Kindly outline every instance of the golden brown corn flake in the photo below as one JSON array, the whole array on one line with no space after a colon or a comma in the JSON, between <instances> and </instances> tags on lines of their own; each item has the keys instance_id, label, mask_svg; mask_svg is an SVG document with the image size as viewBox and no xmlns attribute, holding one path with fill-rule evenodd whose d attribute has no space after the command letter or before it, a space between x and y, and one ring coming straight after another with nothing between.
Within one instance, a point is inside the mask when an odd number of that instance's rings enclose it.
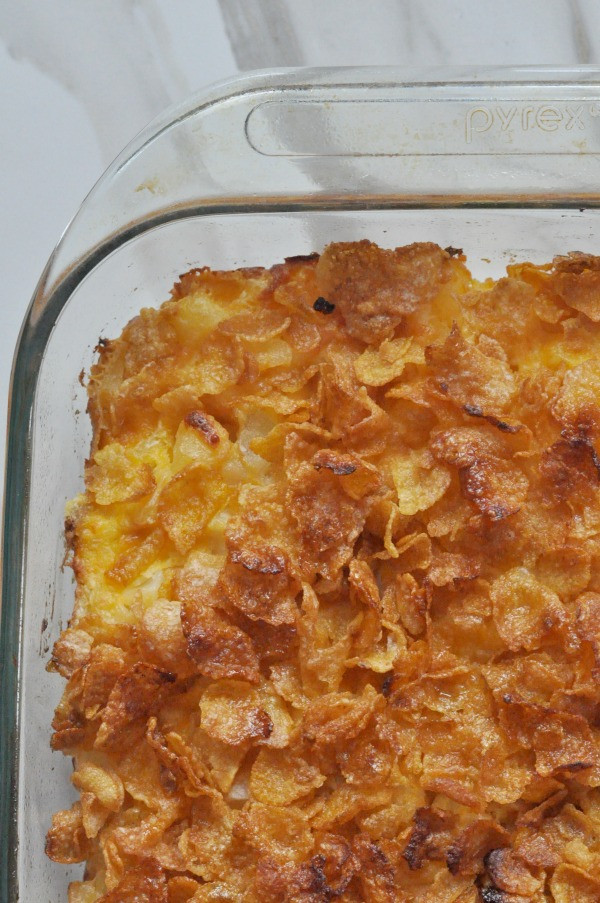
<instances>
[{"instance_id":1,"label":"golden brown corn flake","mask_svg":"<svg viewBox=\"0 0 600 903\"><path fill-rule=\"evenodd\" d=\"M228 794L231 789L247 751L247 745L233 746L211 736L201 728L197 728L193 735L193 745L197 754L207 766L213 782L222 794Z\"/></svg>"},{"instance_id":2,"label":"golden brown corn flake","mask_svg":"<svg viewBox=\"0 0 600 903\"><path fill-rule=\"evenodd\" d=\"M84 792L92 793L103 807L113 812L119 811L124 801L124 792L121 780L116 772L111 769L106 769L99 766L90 761L84 761L73 774L71 779L75 787Z\"/></svg>"},{"instance_id":3,"label":"golden brown corn flake","mask_svg":"<svg viewBox=\"0 0 600 903\"><path fill-rule=\"evenodd\" d=\"M555 903L595 903L600 897L600 881L594 876L572 865L562 863L556 870L552 876L550 883L550 889Z\"/></svg>"},{"instance_id":4,"label":"golden brown corn flake","mask_svg":"<svg viewBox=\"0 0 600 903\"><path fill-rule=\"evenodd\" d=\"M550 412L571 436L596 437L600 428L600 362L592 357L590 348L590 358L567 370L564 375L562 385L550 405Z\"/></svg>"},{"instance_id":5,"label":"golden brown corn flake","mask_svg":"<svg viewBox=\"0 0 600 903\"><path fill-rule=\"evenodd\" d=\"M181 605L178 601L165 598L158 598L145 609L142 615L138 630L138 641L144 658L159 667L167 669L181 670L186 657L187 648L186 641L182 626L182 616ZM192 666L190 661L190 671Z\"/></svg>"},{"instance_id":6,"label":"golden brown corn flake","mask_svg":"<svg viewBox=\"0 0 600 903\"><path fill-rule=\"evenodd\" d=\"M554 258L554 270L550 273L549 284L550 289L568 307L580 311L595 322L600 321L600 264L595 256L576 253L572 253L567 256Z\"/></svg>"},{"instance_id":7,"label":"golden brown corn flake","mask_svg":"<svg viewBox=\"0 0 600 903\"><path fill-rule=\"evenodd\" d=\"M214 880L221 876L227 862L227 852L233 841L234 815L219 796L215 797L203 797L194 801L191 811L191 827L184 830L180 838L178 845L187 869L192 874L206 881Z\"/></svg>"},{"instance_id":8,"label":"golden brown corn flake","mask_svg":"<svg viewBox=\"0 0 600 903\"><path fill-rule=\"evenodd\" d=\"M159 761L161 782L168 790L178 786L188 797L209 796L218 799L218 795L214 792L212 776L209 769L197 752L195 748L191 747L176 732L170 732L165 736L158 730L156 718L149 718L146 736L147 743L154 751Z\"/></svg>"},{"instance_id":9,"label":"golden brown corn flake","mask_svg":"<svg viewBox=\"0 0 600 903\"><path fill-rule=\"evenodd\" d=\"M347 693L333 693L318 699L311 703L303 719L302 731L304 740L310 745L318 749L328 746L334 746L354 738L364 729L374 711L381 707L381 698L368 683L361 696L357 697Z\"/></svg>"},{"instance_id":10,"label":"golden brown corn flake","mask_svg":"<svg viewBox=\"0 0 600 903\"><path fill-rule=\"evenodd\" d=\"M494 886L507 893L524 895L529 898L541 889L542 881L534 875L521 859L510 848L495 848L490 851L485 860L486 870Z\"/></svg>"},{"instance_id":11,"label":"golden brown corn flake","mask_svg":"<svg viewBox=\"0 0 600 903\"><path fill-rule=\"evenodd\" d=\"M143 529L124 537L124 543L125 549L119 554L105 574L109 580L121 586L126 586L141 575L144 571L156 558L162 549L165 537L162 529L158 527L148 532Z\"/></svg>"},{"instance_id":12,"label":"golden brown corn flake","mask_svg":"<svg viewBox=\"0 0 600 903\"><path fill-rule=\"evenodd\" d=\"M93 643L93 637L85 631L67 627L55 644L51 666L59 671L64 678L70 678L74 672L85 665L89 657Z\"/></svg>"},{"instance_id":13,"label":"golden brown corn flake","mask_svg":"<svg viewBox=\"0 0 600 903\"><path fill-rule=\"evenodd\" d=\"M273 732L274 726L270 716L262 705L262 701L257 691L250 684L237 680L220 680L209 686L203 695L200 703L201 725L210 736L227 744L235 746L248 742L257 743L268 740Z\"/></svg>"},{"instance_id":14,"label":"golden brown corn flake","mask_svg":"<svg viewBox=\"0 0 600 903\"><path fill-rule=\"evenodd\" d=\"M587 780L596 787L600 748L598 734L583 717L536 704L523 702L509 694L505 694L502 699L501 717L503 725L510 736L523 747L534 751L536 772L542 777L555 776L564 778L579 774L584 782Z\"/></svg>"},{"instance_id":15,"label":"golden brown corn flake","mask_svg":"<svg viewBox=\"0 0 600 903\"><path fill-rule=\"evenodd\" d=\"M391 251L380 248L366 240L358 243L341 243L329 245L317 263L317 286L326 299L339 307L348 332L357 339L371 343L390 334L406 315L416 310L419 305L434 298L449 277L452 266L447 254L432 243L417 243Z\"/></svg>"},{"instance_id":16,"label":"golden brown corn flake","mask_svg":"<svg viewBox=\"0 0 600 903\"><path fill-rule=\"evenodd\" d=\"M207 477L204 467L198 464L191 464L175 474L162 490L158 502L158 520L179 553L184 555L195 545L210 520L227 501L228 489L221 480Z\"/></svg>"},{"instance_id":17,"label":"golden brown corn flake","mask_svg":"<svg viewBox=\"0 0 600 903\"><path fill-rule=\"evenodd\" d=\"M453 428L433 436L431 447L434 457L457 468L461 492L490 522L502 520L518 513L527 496L529 482L518 463L519 459L507 460L512 452L498 437L474 428Z\"/></svg>"},{"instance_id":18,"label":"golden brown corn flake","mask_svg":"<svg viewBox=\"0 0 600 903\"><path fill-rule=\"evenodd\" d=\"M253 797L259 802L284 806L304 797L325 783L326 777L320 773L318 769L301 756L264 747L259 753L252 767L249 780L249 790Z\"/></svg>"},{"instance_id":19,"label":"golden brown corn flake","mask_svg":"<svg viewBox=\"0 0 600 903\"><path fill-rule=\"evenodd\" d=\"M424 353L422 347L415 344L411 338L401 338L393 340L383 340L377 351L370 349L365 350L355 362L354 366L357 377L365 385L375 387L385 385L402 375L406 365L410 363L419 364L424 363Z\"/></svg>"},{"instance_id":20,"label":"golden brown corn flake","mask_svg":"<svg viewBox=\"0 0 600 903\"><path fill-rule=\"evenodd\" d=\"M299 808L291 805L284 806L268 805L258 802L252 802L238 817L234 826L234 834L237 840L254 849L259 856L267 856L282 863L291 862L300 862L311 850L313 843L308 819Z\"/></svg>"},{"instance_id":21,"label":"golden brown corn flake","mask_svg":"<svg viewBox=\"0 0 600 903\"><path fill-rule=\"evenodd\" d=\"M254 683L258 681L258 658L250 637L241 629L228 621L218 610L207 607L200 608L193 603L184 602L181 608L181 619L184 635L187 642L187 654L195 663L200 674L214 679L239 677Z\"/></svg>"},{"instance_id":22,"label":"golden brown corn flake","mask_svg":"<svg viewBox=\"0 0 600 903\"><path fill-rule=\"evenodd\" d=\"M84 861L90 853L90 848L87 835L84 829L82 807L81 803L75 802L70 810L64 810L55 814L52 819L52 825L47 835L46 842L46 853L49 857L57 862L68 864Z\"/></svg>"},{"instance_id":23,"label":"golden brown corn flake","mask_svg":"<svg viewBox=\"0 0 600 903\"><path fill-rule=\"evenodd\" d=\"M167 883L163 869L153 860L149 859L138 866L131 868L115 888L111 891L99 898L102 903L123 903L130 901L137 903L168 903Z\"/></svg>"},{"instance_id":24,"label":"golden brown corn flake","mask_svg":"<svg viewBox=\"0 0 600 903\"><path fill-rule=\"evenodd\" d=\"M330 245L323 254L289 259L274 268L219 272L199 268L183 275L160 310L144 310L117 339L103 343L88 383L94 435L84 494L70 504L66 534L78 591L73 619L54 647L51 665L68 681L53 721L52 746L73 757L77 804L55 815L47 836L47 855L61 863L87 862L85 880L71 883L70 903L527 903L600 901L600 366L600 257L572 253L544 266L513 264L506 279L480 284L470 278L462 253L423 242L389 251L365 241Z\"/></svg>"},{"instance_id":25,"label":"golden brown corn flake","mask_svg":"<svg viewBox=\"0 0 600 903\"><path fill-rule=\"evenodd\" d=\"M398 500L397 504L400 514L407 515L413 515L432 507L444 494L451 482L450 471L445 467L436 464L430 452L426 450L414 451L410 450L404 455L391 458L391 469Z\"/></svg>"},{"instance_id":26,"label":"golden brown corn flake","mask_svg":"<svg viewBox=\"0 0 600 903\"><path fill-rule=\"evenodd\" d=\"M463 310L469 333L490 335L499 342L509 361L517 363L528 331L535 325L536 307L536 294L532 286L516 278L501 278L487 290L468 293L464 296Z\"/></svg>"},{"instance_id":27,"label":"golden brown corn flake","mask_svg":"<svg viewBox=\"0 0 600 903\"><path fill-rule=\"evenodd\" d=\"M467 413L476 416L498 416L506 409L515 390L513 373L507 363L502 346L482 334L478 345L467 343L456 323L442 346L433 345L426 348L426 361L432 373L438 390L442 395L447 396Z\"/></svg>"},{"instance_id":28,"label":"golden brown corn flake","mask_svg":"<svg viewBox=\"0 0 600 903\"><path fill-rule=\"evenodd\" d=\"M274 626L295 623L297 612L295 601L301 586L290 574L287 558L283 550L270 546L255 546L247 548L231 548L228 560L220 574L217 590L222 592L229 606L233 607L252 620L263 621Z\"/></svg>"},{"instance_id":29,"label":"golden brown corn flake","mask_svg":"<svg viewBox=\"0 0 600 903\"><path fill-rule=\"evenodd\" d=\"M146 718L161 702L168 687L176 682L176 675L170 672L163 671L147 663L138 662L117 680L104 707L95 742L96 747L110 747L123 744L125 730Z\"/></svg>"},{"instance_id":30,"label":"golden brown corn flake","mask_svg":"<svg viewBox=\"0 0 600 903\"><path fill-rule=\"evenodd\" d=\"M154 489L155 482L150 465L138 460L133 451L117 443L112 443L98 450L94 456L94 464L86 470L86 485L98 504L107 505L137 498L148 494Z\"/></svg>"},{"instance_id":31,"label":"golden brown corn flake","mask_svg":"<svg viewBox=\"0 0 600 903\"><path fill-rule=\"evenodd\" d=\"M556 641L556 635L566 622L566 612L558 596L538 582L534 576L525 568L520 567L506 572L492 584L491 591L494 619L498 631L509 650L514 651L524 649L531 651L543 645Z\"/></svg>"}]
</instances>

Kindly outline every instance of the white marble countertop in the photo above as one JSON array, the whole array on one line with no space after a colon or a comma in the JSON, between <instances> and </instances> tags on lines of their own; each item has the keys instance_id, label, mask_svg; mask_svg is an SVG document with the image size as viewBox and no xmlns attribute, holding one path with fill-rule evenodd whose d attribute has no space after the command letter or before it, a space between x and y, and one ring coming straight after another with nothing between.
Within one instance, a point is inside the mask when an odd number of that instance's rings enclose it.
<instances>
[{"instance_id":1,"label":"white marble countertop","mask_svg":"<svg viewBox=\"0 0 600 903\"><path fill-rule=\"evenodd\" d=\"M5 424L11 363L19 328L40 273L61 232L98 176L127 141L157 113L207 84L247 69L279 66L387 64L418 66L457 64L569 64L597 62L600 58L600 4L595 0L515 0L386 0L286 0L67 0L4 0L0 10L0 149L0 271L4 293L0 305L0 423ZM0 469L4 463L4 428L0 430Z\"/></svg>"}]
</instances>

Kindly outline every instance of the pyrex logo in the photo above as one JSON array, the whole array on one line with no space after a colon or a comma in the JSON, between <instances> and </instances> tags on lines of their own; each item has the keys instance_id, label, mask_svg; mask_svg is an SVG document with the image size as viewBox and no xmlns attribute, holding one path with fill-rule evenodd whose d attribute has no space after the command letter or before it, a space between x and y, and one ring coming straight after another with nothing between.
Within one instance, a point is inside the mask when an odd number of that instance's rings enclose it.
<instances>
[{"instance_id":1,"label":"pyrex logo","mask_svg":"<svg viewBox=\"0 0 600 903\"><path fill-rule=\"evenodd\" d=\"M543 103L536 105L512 104L508 103L491 106L479 106L470 108L467 112L465 122L465 135L467 144L471 144L477 135L491 131L498 131L502 133L536 131L550 133L560 131L577 133L586 129L586 120L587 116L600 117L600 103L594 102L590 104L563 104Z\"/></svg>"}]
</instances>

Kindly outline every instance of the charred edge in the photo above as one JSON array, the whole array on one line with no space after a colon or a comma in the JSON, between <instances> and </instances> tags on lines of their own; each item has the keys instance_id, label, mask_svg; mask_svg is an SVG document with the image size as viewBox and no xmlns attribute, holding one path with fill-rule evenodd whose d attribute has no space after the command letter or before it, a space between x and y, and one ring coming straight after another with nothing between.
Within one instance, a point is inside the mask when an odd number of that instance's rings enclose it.
<instances>
[{"instance_id":1,"label":"charred edge","mask_svg":"<svg viewBox=\"0 0 600 903\"><path fill-rule=\"evenodd\" d=\"M588 448L592 462L597 472L599 482L600 480L600 457L596 451L593 442L587 433L587 427L580 423L577 434L567 428L561 431L562 438L566 440L572 449L583 448Z\"/></svg>"},{"instance_id":2,"label":"charred edge","mask_svg":"<svg viewBox=\"0 0 600 903\"><path fill-rule=\"evenodd\" d=\"M483 858L483 862L485 869L489 871L496 867L497 862L498 858L498 854L502 852L502 848L497 848L489 851Z\"/></svg>"},{"instance_id":3,"label":"charred edge","mask_svg":"<svg viewBox=\"0 0 600 903\"><path fill-rule=\"evenodd\" d=\"M260 737L266 740L270 737L274 729L273 723L270 717L266 711L259 709L252 715L252 735L256 737Z\"/></svg>"},{"instance_id":4,"label":"charred edge","mask_svg":"<svg viewBox=\"0 0 600 903\"><path fill-rule=\"evenodd\" d=\"M505 892L496 887L489 887L485 888L480 888L480 896L482 903L506 903L511 898Z\"/></svg>"},{"instance_id":5,"label":"charred edge","mask_svg":"<svg viewBox=\"0 0 600 903\"><path fill-rule=\"evenodd\" d=\"M423 864L423 854L422 845L426 835L426 829L422 828L414 828L407 845L404 850L402 855L407 863L410 870L415 871L420 869Z\"/></svg>"},{"instance_id":6,"label":"charred edge","mask_svg":"<svg viewBox=\"0 0 600 903\"><path fill-rule=\"evenodd\" d=\"M75 571L77 536L75 519L67 517L65 521L64 528L65 550L63 560L61 564L61 571L66 567L70 567Z\"/></svg>"},{"instance_id":7,"label":"charred edge","mask_svg":"<svg viewBox=\"0 0 600 903\"><path fill-rule=\"evenodd\" d=\"M234 563L242 565L246 570L266 575L276 575L282 573L285 568L285 561L282 556L276 555L269 559L263 559L258 555L244 551L239 552L235 551L231 553L231 559Z\"/></svg>"},{"instance_id":8,"label":"charred edge","mask_svg":"<svg viewBox=\"0 0 600 903\"><path fill-rule=\"evenodd\" d=\"M337 463L333 461L317 461L314 465L315 470L319 471L323 468L326 468L336 475L348 475L352 474L357 470L357 466L349 462L343 463Z\"/></svg>"},{"instance_id":9,"label":"charred edge","mask_svg":"<svg viewBox=\"0 0 600 903\"><path fill-rule=\"evenodd\" d=\"M458 845L459 844L452 844L448 850L446 856L446 863L448 868L452 875L456 875L459 871L462 855L462 851Z\"/></svg>"},{"instance_id":10,"label":"charred edge","mask_svg":"<svg viewBox=\"0 0 600 903\"><path fill-rule=\"evenodd\" d=\"M386 698L388 698L392 690L395 674L392 672L384 678L382 685L382 695Z\"/></svg>"},{"instance_id":11,"label":"charred edge","mask_svg":"<svg viewBox=\"0 0 600 903\"><path fill-rule=\"evenodd\" d=\"M209 271L209 267L195 267L183 273L178 274L178 278L180 281L186 278L191 278L196 277L204 273Z\"/></svg>"},{"instance_id":12,"label":"charred edge","mask_svg":"<svg viewBox=\"0 0 600 903\"><path fill-rule=\"evenodd\" d=\"M560 772L579 772L593 767L593 762L577 761L572 763L560 766Z\"/></svg>"},{"instance_id":13,"label":"charred edge","mask_svg":"<svg viewBox=\"0 0 600 903\"><path fill-rule=\"evenodd\" d=\"M410 870L418 870L422 867L425 856L424 844L430 833L426 809L421 808L417 809L413 817L414 826L407 844L402 854Z\"/></svg>"},{"instance_id":14,"label":"charred edge","mask_svg":"<svg viewBox=\"0 0 600 903\"><path fill-rule=\"evenodd\" d=\"M463 411L469 415L476 417L483 418L484 416L482 409L476 405L468 404L463 404Z\"/></svg>"},{"instance_id":15,"label":"charred edge","mask_svg":"<svg viewBox=\"0 0 600 903\"><path fill-rule=\"evenodd\" d=\"M391 894L395 891L396 885L396 881L395 870L391 863L382 849L370 839L364 846L359 854L362 865L376 880L378 885L384 892L385 899L391 899Z\"/></svg>"},{"instance_id":16,"label":"charred edge","mask_svg":"<svg viewBox=\"0 0 600 903\"><path fill-rule=\"evenodd\" d=\"M315 261L319 259L320 255L316 252L312 252L312 253L304 255L295 255L284 258L285 263L302 263Z\"/></svg>"},{"instance_id":17,"label":"charred edge","mask_svg":"<svg viewBox=\"0 0 600 903\"><path fill-rule=\"evenodd\" d=\"M454 247L450 245L443 249L450 257L458 257L463 255L463 249Z\"/></svg>"},{"instance_id":18,"label":"charred edge","mask_svg":"<svg viewBox=\"0 0 600 903\"><path fill-rule=\"evenodd\" d=\"M335 304L332 303L326 300L324 297L320 296L316 300L313 305L313 309L318 312L325 314L325 315L330 314L335 310Z\"/></svg>"},{"instance_id":19,"label":"charred edge","mask_svg":"<svg viewBox=\"0 0 600 903\"><path fill-rule=\"evenodd\" d=\"M390 869L390 862L381 848L373 841L368 841L367 848L371 863L378 867L380 869Z\"/></svg>"},{"instance_id":20,"label":"charred edge","mask_svg":"<svg viewBox=\"0 0 600 903\"><path fill-rule=\"evenodd\" d=\"M157 690L162 686L177 683L177 674L171 672L158 669L148 665L144 662L139 662L132 666L130 671L122 675L117 681L125 692L131 690L135 693L139 690L140 686L139 680L145 681L149 678L155 684L152 688ZM130 702L138 705L138 699L134 697ZM125 701L126 708L129 701Z\"/></svg>"},{"instance_id":21,"label":"charred edge","mask_svg":"<svg viewBox=\"0 0 600 903\"><path fill-rule=\"evenodd\" d=\"M456 875L459 873L462 860L465 852L458 840L448 848L448 852L446 854L446 865L448 866L448 870L452 875Z\"/></svg>"},{"instance_id":22,"label":"charred edge","mask_svg":"<svg viewBox=\"0 0 600 903\"><path fill-rule=\"evenodd\" d=\"M516 824L519 826L534 826L539 824L543 818L553 815L560 811L567 795L567 791L564 787L543 801L522 813L518 818Z\"/></svg>"},{"instance_id":23,"label":"charred edge","mask_svg":"<svg viewBox=\"0 0 600 903\"><path fill-rule=\"evenodd\" d=\"M490 851L484 856L483 861L484 866L492 883L494 888L496 887L496 881L498 880L500 869L501 871L503 857L506 852L506 848L497 848Z\"/></svg>"},{"instance_id":24,"label":"charred edge","mask_svg":"<svg viewBox=\"0 0 600 903\"><path fill-rule=\"evenodd\" d=\"M461 409L470 416L484 419L493 426L503 432L514 434L520 431L522 428L522 424L510 424L492 415L486 415L479 406L470 404L464 404Z\"/></svg>"},{"instance_id":25,"label":"charred edge","mask_svg":"<svg viewBox=\"0 0 600 903\"><path fill-rule=\"evenodd\" d=\"M99 351L102 349L107 348L110 344L110 340L102 336L100 336L97 343L95 347L95 351Z\"/></svg>"},{"instance_id":26,"label":"charred edge","mask_svg":"<svg viewBox=\"0 0 600 903\"><path fill-rule=\"evenodd\" d=\"M509 508L504 505L497 503L488 503L477 483L478 473L473 465L463 467L459 468L459 478L462 490L466 497L474 503L481 513L490 523L494 524L516 514L520 511L520 507Z\"/></svg>"},{"instance_id":27,"label":"charred edge","mask_svg":"<svg viewBox=\"0 0 600 903\"><path fill-rule=\"evenodd\" d=\"M572 436L576 436L587 439L591 439L591 436L594 432L594 425L589 419L582 419L578 421L576 425L574 424L560 432L564 439Z\"/></svg>"},{"instance_id":28,"label":"charred edge","mask_svg":"<svg viewBox=\"0 0 600 903\"><path fill-rule=\"evenodd\" d=\"M218 434L206 416L200 410L193 410L185 416L184 421L187 425L199 431L210 446L215 446L219 443L220 439Z\"/></svg>"},{"instance_id":29,"label":"charred edge","mask_svg":"<svg viewBox=\"0 0 600 903\"><path fill-rule=\"evenodd\" d=\"M319 895L318 900L330 901L341 896L349 885L355 873L351 873L346 879L343 879L337 888L332 887L328 882L324 869L327 863L326 857L322 854L316 854L311 860L308 867L309 881L309 886L305 889L312 893ZM343 861L342 866L347 862L350 855L349 851Z\"/></svg>"},{"instance_id":30,"label":"charred edge","mask_svg":"<svg viewBox=\"0 0 600 903\"><path fill-rule=\"evenodd\" d=\"M599 479L600 481L600 457L597 453L593 445L590 446L592 461L598 473Z\"/></svg>"},{"instance_id":31,"label":"charred edge","mask_svg":"<svg viewBox=\"0 0 600 903\"><path fill-rule=\"evenodd\" d=\"M309 873L309 892L321 894L327 900L332 894L331 890L327 882L326 876L323 870L325 863L325 857L319 854L312 859L308 867Z\"/></svg>"},{"instance_id":32,"label":"charred edge","mask_svg":"<svg viewBox=\"0 0 600 903\"><path fill-rule=\"evenodd\" d=\"M522 424L509 424L501 420L490 415L486 417L487 421L501 431L512 434L518 433L522 428Z\"/></svg>"}]
</instances>

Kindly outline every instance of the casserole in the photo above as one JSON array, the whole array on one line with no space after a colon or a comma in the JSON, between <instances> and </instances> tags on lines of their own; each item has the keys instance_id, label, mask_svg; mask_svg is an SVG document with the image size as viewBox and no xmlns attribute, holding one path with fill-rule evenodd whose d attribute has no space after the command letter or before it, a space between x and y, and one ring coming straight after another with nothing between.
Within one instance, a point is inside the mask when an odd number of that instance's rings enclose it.
<instances>
[{"instance_id":1,"label":"casserole","mask_svg":"<svg viewBox=\"0 0 600 903\"><path fill-rule=\"evenodd\" d=\"M498 276L512 256L540 263L568 250L595 251L599 164L600 73L594 69L408 73L371 69L298 71L246 76L207 92L154 123L114 163L81 208L49 262L34 296L17 348L12 380L3 544L1 816L0 891L3 900L64 899L68 880L76 876L44 859L43 840L52 812L69 805L69 766L48 747L50 714L61 694L60 680L44 671L50 648L72 611L72 578L60 569L64 553L62 530L65 502L79 491L90 437L79 373L89 369L99 337L116 334L141 307L159 304L180 272L198 264L219 268L272 264L291 254L307 254L333 240L370 239L388 247L424 240L465 248L476 276Z\"/></svg>"}]
</instances>

